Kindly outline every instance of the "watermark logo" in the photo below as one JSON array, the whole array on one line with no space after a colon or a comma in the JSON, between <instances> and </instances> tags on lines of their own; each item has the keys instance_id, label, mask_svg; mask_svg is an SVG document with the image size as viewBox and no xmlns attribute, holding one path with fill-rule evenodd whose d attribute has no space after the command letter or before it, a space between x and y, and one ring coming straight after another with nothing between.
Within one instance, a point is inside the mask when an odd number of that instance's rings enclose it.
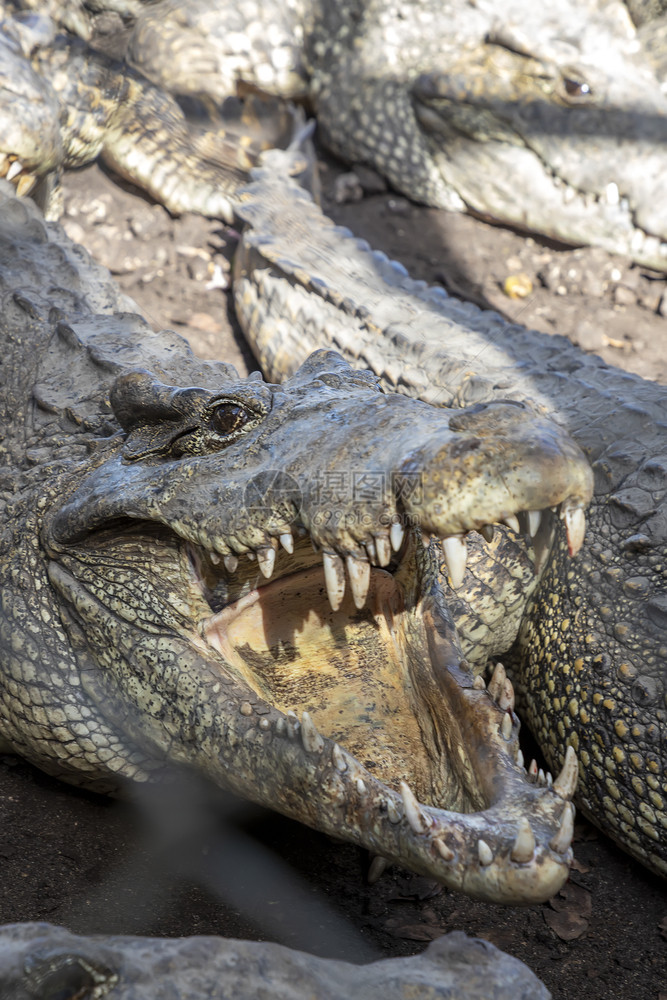
<instances>
[{"instance_id":1,"label":"watermark logo","mask_svg":"<svg viewBox=\"0 0 667 1000\"><path fill-rule=\"evenodd\" d=\"M254 515L258 520L270 518L271 514L277 511L288 511L296 515L301 509L303 498L303 492L299 482L295 477L281 470L274 470L262 471L248 483L244 492L244 504L245 510L250 516Z\"/></svg>"}]
</instances>

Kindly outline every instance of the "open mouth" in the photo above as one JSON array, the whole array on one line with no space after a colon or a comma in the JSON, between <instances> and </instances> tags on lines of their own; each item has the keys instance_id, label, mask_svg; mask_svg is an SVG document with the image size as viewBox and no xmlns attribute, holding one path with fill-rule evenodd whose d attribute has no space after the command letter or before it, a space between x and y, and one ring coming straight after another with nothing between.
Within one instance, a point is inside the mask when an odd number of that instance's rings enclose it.
<instances>
[{"instance_id":1,"label":"open mouth","mask_svg":"<svg viewBox=\"0 0 667 1000\"><path fill-rule=\"evenodd\" d=\"M442 671L459 670L460 653L451 622L443 614L441 604L429 595L428 579L445 567L451 587L460 589L465 579L467 546L465 536L451 536L442 540L396 522L367 542L365 559L316 549L304 527L272 539L272 544L241 555L219 555L190 544L185 547L195 582L212 613L199 619L196 631L250 689L284 714L308 715L318 730L350 752L379 780L391 784L405 779L422 801L435 805L443 801L463 813L489 805L489 791L476 782L462 781L448 753L443 759L441 747L463 739L462 734L453 735L451 719L443 729L440 685ZM552 511L535 511L506 519L517 535L523 526L534 545L536 563L543 565L557 520ZM585 522L581 508L565 509L563 513L571 552L580 548ZM511 712L500 724L514 733L512 684L505 678L498 694L500 711ZM447 646L446 662L433 664L432 622L436 624ZM489 524L483 532L489 539L494 529ZM468 682L481 688L481 677Z\"/></svg>"},{"instance_id":2,"label":"open mouth","mask_svg":"<svg viewBox=\"0 0 667 1000\"><path fill-rule=\"evenodd\" d=\"M478 897L520 904L550 897L568 876L574 811L570 802L578 771L572 750L557 781L523 765L511 683L499 664L487 686L462 660L455 629L436 593L442 591L443 540L422 538L418 528L386 530L365 559L346 559L344 588L338 577L342 554L317 551L303 527L258 550L224 556L173 535L169 530L137 521L121 530L94 532L83 545L67 549L51 567L51 580L83 617L89 616L81 593L105 577L110 585L120 564L125 569L134 552L147 551L141 567L133 571L133 594L148 593L152 578L166 574L172 587L158 589L181 617L180 635L190 650L186 673L194 686L199 667L231 685L206 704L200 690L192 707L184 704L187 692L177 681L170 702L189 714L220 713L226 734L243 730L243 755L249 752L249 734L261 743L251 765L225 764L223 780L229 787L322 830L358 842L380 858L398 862ZM571 548L580 543L584 514L563 514ZM519 518L526 528L541 529L556 518L550 511ZM123 627L136 625L136 608L130 609ZM95 601L94 616L108 613ZM167 618L166 603L155 620Z\"/></svg>"},{"instance_id":3,"label":"open mouth","mask_svg":"<svg viewBox=\"0 0 667 1000\"><path fill-rule=\"evenodd\" d=\"M574 811L569 801L576 785L577 764L572 750L557 781L525 763L519 746L512 685L500 664L487 685L463 663L453 624L431 590L435 574L445 571L462 588L465 574L465 538L457 539L453 560L451 542L394 524L367 546L367 560L318 550L304 527L297 527L258 549L224 556L189 542L177 542L182 579L188 579L192 644L214 659L241 684L247 695L236 710L262 732L301 752L318 774L308 808L285 807L291 796L277 793L272 805L313 825L364 844L381 858L398 860L476 896L512 902L526 902L551 895L568 874ZM558 516L549 510L507 518L512 530L528 532L539 554L539 538L553 535ZM582 510L561 506L570 551L580 548L585 525ZM336 794L338 817L325 817L328 796L323 768L345 787ZM296 772L296 784L309 784Z\"/></svg>"}]
</instances>

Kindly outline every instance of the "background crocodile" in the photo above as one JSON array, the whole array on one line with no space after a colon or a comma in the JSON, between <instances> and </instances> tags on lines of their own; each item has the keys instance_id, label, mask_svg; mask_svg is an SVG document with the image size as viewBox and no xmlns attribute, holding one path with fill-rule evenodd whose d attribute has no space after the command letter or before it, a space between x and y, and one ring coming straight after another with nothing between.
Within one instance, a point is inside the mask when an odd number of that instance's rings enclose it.
<instances>
[{"instance_id":1,"label":"background crocodile","mask_svg":"<svg viewBox=\"0 0 667 1000\"><path fill-rule=\"evenodd\" d=\"M519 1L504 5L500 19L497 4L432 0L349 2L236 3L164 0L140 13L128 56L150 78L176 93L211 94L220 100L242 83L299 100L307 97L316 112L321 136L330 148L349 162L369 163L407 196L441 208L471 210L489 218L577 244L595 244L664 270L667 263L667 223L661 182L667 171L667 99L661 86L659 49L644 47L623 4L561 0L546 7ZM652 23L646 29L647 39L656 37Z\"/></svg>"},{"instance_id":2,"label":"background crocodile","mask_svg":"<svg viewBox=\"0 0 667 1000\"><path fill-rule=\"evenodd\" d=\"M232 99L212 117L191 103L189 119L175 99L126 64L85 44L80 38L58 30L56 22L47 17L10 17L15 5L0 4L0 17L5 14L0 35L0 79L3 88L0 103L0 174L13 181L21 195L31 194L52 218L62 211L58 182L62 170L87 164L98 157L117 174L133 182L176 213L192 211L231 220L231 199L262 148L286 145L294 130L295 112L283 102L247 99L244 105Z\"/></svg>"},{"instance_id":3,"label":"background crocodile","mask_svg":"<svg viewBox=\"0 0 667 1000\"><path fill-rule=\"evenodd\" d=\"M33 71L15 68L16 52L5 55L3 110L9 121L0 131L6 169L23 170L24 183L60 162L75 166L101 154L109 165L176 211L193 210L228 218L235 188L263 145L286 144L292 114L283 106L250 99L250 110L227 105L215 123L188 123L180 104L169 96L217 102L250 88L310 103L317 113L321 136L330 148L350 162L368 163L410 197L438 207L463 210L573 243L598 245L664 271L667 266L667 229L660 183L667 169L667 102L659 78L664 72L664 33L653 21L637 32L623 4L561 0L547 9L518 0L504 7L501 25L494 4L414 0L408 5L379 0L369 3L264 3L247 5L169 0L143 5L108 2L100 5L138 16L127 56L142 75L68 38L47 45L42 35L33 58ZM71 6L55 3L49 7L74 27Z\"/></svg>"},{"instance_id":4,"label":"background crocodile","mask_svg":"<svg viewBox=\"0 0 667 1000\"><path fill-rule=\"evenodd\" d=\"M596 477L596 491L581 563L569 567L561 538L536 595L503 595L498 564L474 535L468 547L472 561L467 574L449 572L459 603L452 606L466 657L481 668L489 656L505 652L515 639L516 678L528 719L550 764L555 767L569 743L580 753L580 800L585 812L643 862L666 875L667 717L667 589L665 488L667 484L666 389L610 368L593 356L585 356L562 338L549 338L517 326L410 279L404 269L332 224L289 176L291 153L274 151L246 194L238 213L248 228L236 259L234 292L237 314L259 360L271 377L284 376L315 346L335 346L354 363L372 369L391 389L445 406L469 404L506 396L537 401L572 433L591 460ZM543 563L541 531L552 541L552 527L513 523L516 544L531 531L536 565Z\"/></svg>"}]
</instances>

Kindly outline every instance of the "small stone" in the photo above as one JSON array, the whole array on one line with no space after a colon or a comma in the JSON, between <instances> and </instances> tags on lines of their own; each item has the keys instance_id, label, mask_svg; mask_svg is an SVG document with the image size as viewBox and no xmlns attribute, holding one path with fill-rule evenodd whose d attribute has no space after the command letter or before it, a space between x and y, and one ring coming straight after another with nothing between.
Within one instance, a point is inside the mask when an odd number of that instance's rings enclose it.
<instances>
[{"instance_id":1,"label":"small stone","mask_svg":"<svg viewBox=\"0 0 667 1000\"><path fill-rule=\"evenodd\" d=\"M411 204L406 198L390 198L387 202L387 208L390 213L401 216L405 216L408 215L411 209Z\"/></svg>"},{"instance_id":2,"label":"small stone","mask_svg":"<svg viewBox=\"0 0 667 1000\"><path fill-rule=\"evenodd\" d=\"M353 171L337 176L334 186L334 201L338 204L345 204L363 201L364 193L363 188L357 176Z\"/></svg>"},{"instance_id":3,"label":"small stone","mask_svg":"<svg viewBox=\"0 0 667 1000\"><path fill-rule=\"evenodd\" d=\"M582 350L595 352L599 352L603 345L602 340L601 331L595 322L585 318L576 328L573 332L573 340Z\"/></svg>"},{"instance_id":4,"label":"small stone","mask_svg":"<svg viewBox=\"0 0 667 1000\"><path fill-rule=\"evenodd\" d=\"M222 326L213 316L205 312L193 312L189 319L189 325L197 328L205 332L216 334L222 332Z\"/></svg>"},{"instance_id":5,"label":"small stone","mask_svg":"<svg viewBox=\"0 0 667 1000\"><path fill-rule=\"evenodd\" d=\"M630 306L636 304L637 300L637 296L633 290L622 284L619 284L614 290L614 304L621 306Z\"/></svg>"},{"instance_id":6,"label":"small stone","mask_svg":"<svg viewBox=\"0 0 667 1000\"><path fill-rule=\"evenodd\" d=\"M198 256L188 260L186 268L188 274L191 279L200 282L206 280L210 277L211 271L209 266L209 262Z\"/></svg>"},{"instance_id":7,"label":"small stone","mask_svg":"<svg viewBox=\"0 0 667 1000\"><path fill-rule=\"evenodd\" d=\"M505 280L503 284L503 290L505 295L512 299L521 299L525 298L533 292L533 284L529 276L522 272L521 273L509 275Z\"/></svg>"}]
</instances>

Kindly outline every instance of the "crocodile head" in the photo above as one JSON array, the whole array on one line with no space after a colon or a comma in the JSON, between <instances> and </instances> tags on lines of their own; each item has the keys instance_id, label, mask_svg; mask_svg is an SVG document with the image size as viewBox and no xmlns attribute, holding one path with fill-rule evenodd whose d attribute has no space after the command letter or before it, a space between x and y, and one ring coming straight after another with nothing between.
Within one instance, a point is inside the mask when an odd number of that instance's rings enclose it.
<instances>
[{"instance_id":1,"label":"crocodile head","mask_svg":"<svg viewBox=\"0 0 667 1000\"><path fill-rule=\"evenodd\" d=\"M147 75L169 89L222 96L239 85L250 84L287 97L311 98L325 142L351 163L368 162L407 196L439 207L470 210L487 218L574 244L601 246L661 270L667 269L667 218L662 188L667 169L667 103L661 78L660 56L638 35L623 4L568 0L546 5L517 0L504 4L501 18L494 2L441 4L440 0L415 0L397 5L378 0L362 4L312 0L305 30L295 22L281 40L278 25L297 16L280 4L271 12L275 49L253 42L253 28L243 24L234 5L219 4L213 13L207 0L191 0L187 5L176 2L141 11L130 56ZM292 42L302 34L305 59ZM248 32L242 55L238 47L243 28ZM230 18L240 27L232 33L227 30Z\"/></svg>"},{"instance_id":2,"label":"crocodile head","mask_svg":"<svg viewBox=\"0 0 667 1000\"><path fill-rule=\"evenodd\" d=\"M139 759L191 765L226 788L481 898L514 903L547 898L563 883L569 865L576 764L573 751L553 786L538 782L522 767L512 689L499 667L488 690L463 661L447 604L448 581L461 573L465 534L527 511L559 509L574 549L580 542L592 478L584 458L565 434L525 405L507 401L447 412L380 389L374 375L353 370L334 352L320 351L282 385L222 375L216 388L168 385L146 370L126 369L111 386L111 405L122 430L97 448L85 472L66 473L41 529L50 578L77 657L82 692L118 736L106 772L145 778Z\"/></svg>"},{"instance_id":3,"label":"crocodile head","mask_svg":"<svg viewBox=\"0 0 667 1000\"><path fill-rule=\"evenodd\" d=\"M667 213L661 184L667 170L667 98L623 10L591 11L587 5L563 5L559 18L537 4L532 12L523 2L517 12L510 6L501 25L493 24L483 40L466 45L441 69L421 75L413 89L415 111L434 161L446 185L454 189L466 206L484 217L575 244L593 244L661 270L667 269Z\"/></svg>"}]
</instances>

